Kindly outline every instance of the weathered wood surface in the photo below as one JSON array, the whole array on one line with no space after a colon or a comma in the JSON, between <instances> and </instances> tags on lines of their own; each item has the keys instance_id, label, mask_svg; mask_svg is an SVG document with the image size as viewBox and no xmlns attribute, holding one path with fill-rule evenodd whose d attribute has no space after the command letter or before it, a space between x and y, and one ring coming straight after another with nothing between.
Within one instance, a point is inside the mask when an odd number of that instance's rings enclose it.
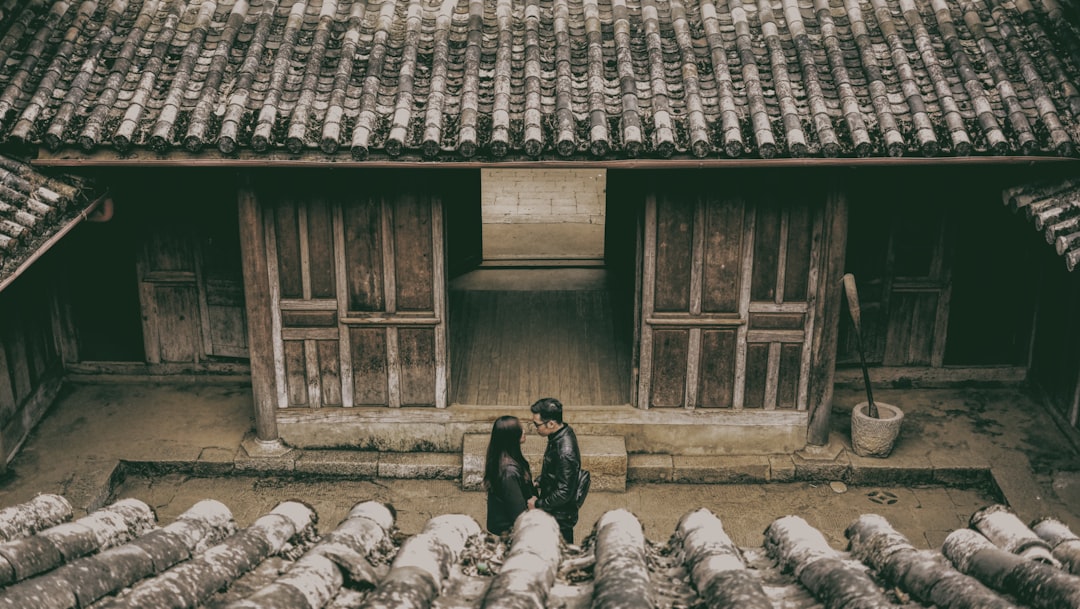
<instances>
[{"instance_id":1,"label":"weathered wood surface","mask_svg":"<svg viewBox=\"0 0 1080 609\"><path fill-rule=\"evenodd\" d=\"M1059 561L1064 568L1074 575L1080 574L1080 539L1065 523L1053 518L1044 518L1033 523L1032 530L1051 547L1053 557Z\"/></svg>"},{"instance_id":2,"label":"weathered wood surface","mask_svg":"<svg viewBox=\"0 0 1080 609\"><path fill-rule=\"evenodd\" d=\"M981 534L971 529L960 529L947 536L941 550L959 570L978 579L989 587L1012 596L1024 604L1036 609L1073 609L1080 606L1080 577L1068 574L1050 565L1040 562L1028 560L997 547Z\"/></svg>"},{"instance_id":3,"label":"weathered wood surface","mask_svg":"<svg viewBox=\"0 0 1080 609\"><path fill-rule=\"evenodd\" d=\"M364 600L359 609L424 609L429 606L439 593L452 565L456 563L470 538L483 534L480 526L469 516L455 514L435 517L428 521L421 533L410 538L403 544L392 564L390 571Z\"/></svg>"},{"instance_id":4,"label":"weathered wood surface","mask_svg":"<svg viewBox=\"0 0 1080 609\"><path fill-rule=\"evenodd\" d=\"M52 569L62 564L83 556L123 544L144 533L154 526L156 517L152 509L144 503L135 499L123 499L75 521L50 527L32 536L6 542L0 545L0 585L20 581Z\"/></svg>"},{"instance_id":5,"label":"weathered wood surface","mask_svg":"<svg viewBox=\"0 0 1080 609\"><path fill-rule=\"evenodd\" d=\"M143 581L124 594L101 604L100 609L138 609L150 607L161 609L188 609L196 607L216 591L222 589L269 557L282 550L286 543L293 542L300 543L314 534L315 514L311 508L301 503L289 501L281 503L268 514L259 518L251 525L187 561L173 567L151 579Z\"/></svg>"},{"instance_id":6,"label":"weathered wood surface","mask_svg":"<svg viewBox=\"0 0 1080 609\"><path fill-rule=\"evenodd\" d=\"M616 327L610 294L602 290L574 291L498 291L453 289L450 294L454 317L450 330L453 403L487 405L529 404L548 387L558 387L560 400L567 405L614 405L630 403L629 331Z\"/></svg>"},{"instance_id":7,"label":"weathered wood surface","mask_svg":"<svg viewBox=\"0 0 1080 609\"><path fill-rule=\"evenodd\" d=\"M4 542L28 536L44 529L61 523L70 520L73 514L72 507L64 497L53 494L41 494L26 502L0 510L0 541Z\"/></svg>"},{"instance_id":8,"label":"weathered wood surface","mask_svg":"<svg viewBox=\"0 0 1080 609\"><path fill-rule=\"evenodd\" d=\"M934 605L940 609L1017 609L1014 604L999 596L976 579L957 571L940 552L917 549L884 518L874 514L868 514L860 517L847 528L845 533L849 540L851 554L872 568L887 584L896 586L921 602Z\"/></svg>"},{"instance_id":9,"label":"weathered wood surface","mask_svg":"<svg viewBox=\"0 0 1080 609\"><path fill-rule=\"evenodd\" d=\"M555 579L561 556L558 526L554 518L541 510L528 510L520 515L514 524L510 551L498 574L494 577L480 604L480 609L544 609L547 605L548 596Z\"/></svg>"},{"instance_id":10,"label":"weathered wood surface","mask_svg":"<svg viewBox=\"0 0 1080 609\"><path fill-rule=\"evenodd\" d=\"M676 528L676 539L681 545L682 559L692 577L695 588L708 609L772 609L773 605L766 594L759 579L748 569L739 550L724 531L720 519L707 509L703 508L682 516Z\"/></svg>"},{"instance_id":11,"label":"weathered wood surface","mask_svg":"<svg viewBox=\"0 0 1080 609\"><path fill-rule=\"evenodd\" d=\"M364 589L374 586L380 574L372 564L372 553L389 542L389 534L394 524L395 516L385 504L374 502L364 502L354 507L343 521L272 582L245 599L226 604L226 609L277 609L281 607L303 607L307 609L321 609L345 588Z\"/></svg>"},{"instance_id":12,"label":"weathered wood surface","mask_svg":"<svg viewBox=\"0 0 1080 609\"><path fill-rule=\"evenodd\" d=\"M977 530L995 545L1022 558L1046 563L1059 568L1060 564L1051 554L1051 546L1023 523L1009 507L1000 504L985 507L973 513L970 519L970 526Z\"/></svg>"},{"instance_id":13,"label":"weathered wood surface","mask_svg":"<svg viewBox=\"0 0 1080 609\"><path fill-rule=\"evenodd\" d=\"M199 553L235 531L235 525L228 507L214 500L204 500L196 504L167 526L149 532L122 546L109 549L97 554L79 559L40 576L25 580L0 591L0 608L17 609L32 607L39 609L71 609L90 606L95 601L160 572Z\"/></svg>"},{"instance_id":14,"label":"weathered wood surface","mask_svg":"<svg viewBox=\"0 0 1080 609\"><path fill-rule=\"evenodd\" d=\"M785 571L789 571L828 609L888 609L892 604L864 570L843 558L829 546L823 535L799 516L788 516L773 521L765 531L765 548Z\"/></svg>"}]
</instances>

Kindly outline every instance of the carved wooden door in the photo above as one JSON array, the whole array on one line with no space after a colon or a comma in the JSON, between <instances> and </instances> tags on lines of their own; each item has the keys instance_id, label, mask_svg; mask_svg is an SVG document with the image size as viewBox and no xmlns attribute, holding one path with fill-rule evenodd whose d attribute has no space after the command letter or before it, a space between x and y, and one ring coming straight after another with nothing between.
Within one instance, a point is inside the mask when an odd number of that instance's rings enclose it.
<instances>
[{"instance_id":1,"label":"carved wooden door","mask_svg":"<svg viewBox=\"0 0 1080 609\"><path fill-rule=\"evenodd\" d=\"M821 225L824 193L812 190L740 189L711 184L671 186L668 182L646 201L643 243L638 406L646 409L660 407L777 410L802 410L806 409L816 280L819 270Z\"/></svg>"}]
</instances>

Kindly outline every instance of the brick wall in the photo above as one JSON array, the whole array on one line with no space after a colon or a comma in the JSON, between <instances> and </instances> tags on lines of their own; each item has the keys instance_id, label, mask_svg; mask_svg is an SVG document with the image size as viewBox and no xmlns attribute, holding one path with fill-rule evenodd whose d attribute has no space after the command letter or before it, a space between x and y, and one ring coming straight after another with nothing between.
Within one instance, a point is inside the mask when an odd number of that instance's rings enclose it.
<instances>
[{"instance_id":1,"label":"brick wall","mask_svg":"<svg viewBox=\"0 0 1080 609\"><path fill-rule=\"evenodd\" d=\"M603 224L606 181L606 171L601 169L483 169L482 174L482 220L484 224L531 223L562 223Z\"/></svg>"}]
</instances>

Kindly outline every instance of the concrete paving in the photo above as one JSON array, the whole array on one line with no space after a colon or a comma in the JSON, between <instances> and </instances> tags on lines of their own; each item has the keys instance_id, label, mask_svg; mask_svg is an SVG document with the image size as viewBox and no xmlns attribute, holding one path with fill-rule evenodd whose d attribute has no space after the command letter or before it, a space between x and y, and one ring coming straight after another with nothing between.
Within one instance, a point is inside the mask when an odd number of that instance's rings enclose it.
<instances>
[{"instance_id":1,"label":"concrete paving","mask_svg":"<svg viewBox=\"0 0 1080 609\"><path fill-rule=\"evenodd\" d=\"M642 519L650 539L666 540L681 514L704 505L721 515L730 534L741 545L758 545L764 526L785 514L800 514L824 532L837 547L843 547L842 531L859 513L880 512L914 541L933 547L978 508L1004 498L1025 521L1051 514L1080 532L1080 467L1073 444L1038 403L1020 389L875 390L876 398L905 407L905 427L892 455L885 459L860 458L849 451L847 420L861 392L837 389L830 446L825 449L765 457L683 458L660 455L631 455L626 492L593 492L583 511L576 534L583 537L603 511L621 506L632 510ZM268 511L280 500L299 497L315 506L325 527L334 526L354 503L368 498L391 501L399 511L402 531L415 534L431 514L465 512L484 522L484 494L460 490L461 455L446 453L362 453L342 451L295 451L276 459L251 459L240 446L253 425L250 391L244 384L215 383L211 376L189 384L144 383L70 384L18 453L0 487L0 507L22 502L41 492L62 493L82 514L122 495L137 497L155 506L163 523L208 496L225 501L243 524Z\"/></svg>"}]
</instances>

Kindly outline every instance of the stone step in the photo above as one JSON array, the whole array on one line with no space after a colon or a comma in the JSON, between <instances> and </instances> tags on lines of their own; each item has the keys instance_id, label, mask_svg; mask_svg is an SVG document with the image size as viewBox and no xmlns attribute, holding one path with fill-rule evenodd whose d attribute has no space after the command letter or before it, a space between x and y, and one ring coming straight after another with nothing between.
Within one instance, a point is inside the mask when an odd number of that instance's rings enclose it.
<instances>
[{"instance_id":1,"label":"stone step","mask_svg":"<svg viewBox=\"0 0 1080 609\"><path fill-rule=\"evenodd\" d=\"M623 436L578 435L578 442L582 455L582 466L591 473L591 489L595 491L617 491L622 492L626 490L627 468L628 460ZM463 490L482 490L485 459L490 434L465 434L463 438L462 479ZM528 435L522 448L522 452L529 464L534 477L539 475L547 440L537 435Z\"/></svg>"}]
</instances>

